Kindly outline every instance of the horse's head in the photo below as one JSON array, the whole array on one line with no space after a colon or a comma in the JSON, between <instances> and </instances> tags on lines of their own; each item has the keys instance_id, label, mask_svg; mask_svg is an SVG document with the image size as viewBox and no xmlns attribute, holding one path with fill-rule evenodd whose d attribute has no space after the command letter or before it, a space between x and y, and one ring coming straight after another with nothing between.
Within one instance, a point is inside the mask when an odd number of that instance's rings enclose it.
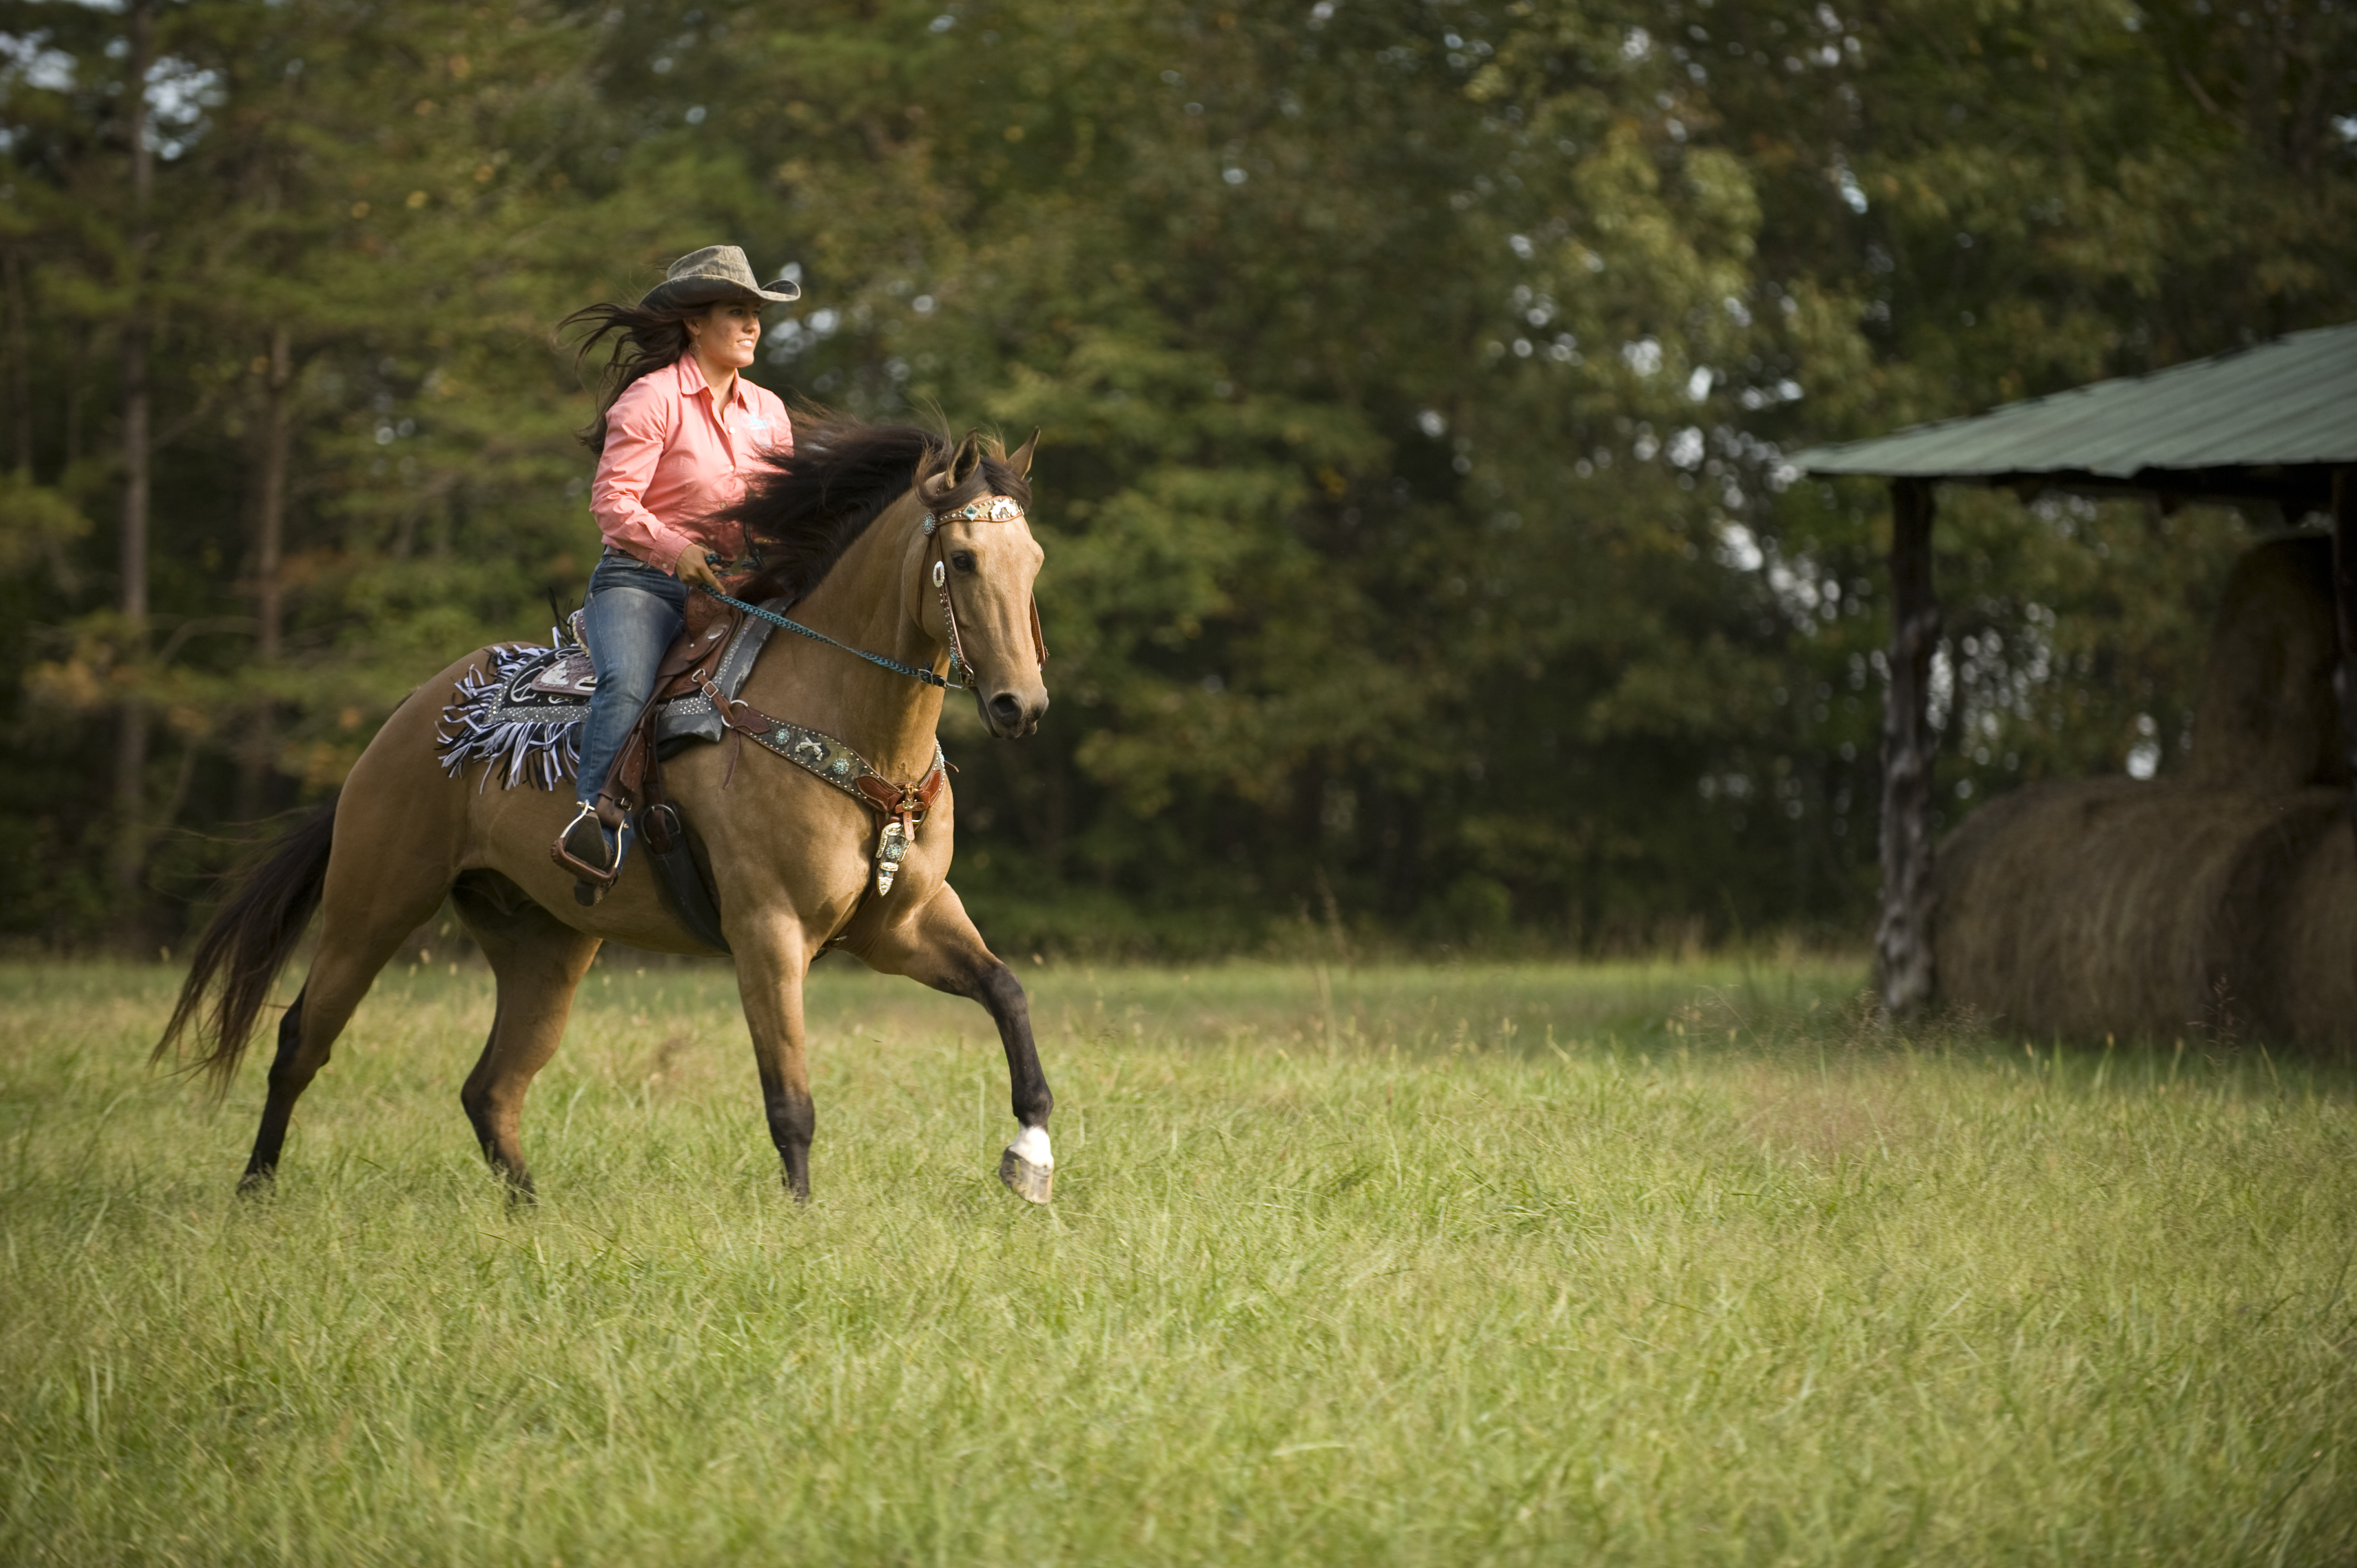
<instances>
[{"instance_id":1,"label":"horse's head","mask_svg":"<svg viewBox=\"0 0 2357 1568\"><path fill-rule=\"evenodd\" d=\"M1047 658L1033 589L1044 555L1025 516L1030 500L1028 477L1038 437L1037 431L1014 453L1005 453L996 443L971 435L935 467L920 470L914 491L925 511L918 596L920 623L963 664L983 721L996 737L1012 738L1034 732L1049 702L1040 670Z\"/></svg>"}]
</instances>

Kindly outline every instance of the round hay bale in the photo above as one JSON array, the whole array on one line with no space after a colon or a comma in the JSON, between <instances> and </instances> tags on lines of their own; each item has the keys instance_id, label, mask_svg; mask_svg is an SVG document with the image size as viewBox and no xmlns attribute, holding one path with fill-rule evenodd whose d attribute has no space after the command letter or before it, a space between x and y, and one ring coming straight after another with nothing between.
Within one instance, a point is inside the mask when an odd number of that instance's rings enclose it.
<instances>
[{"instance_id":1,"label":"round hay bale","mask_svg":"<svg viewBox=\"0 0 2357 1568\"><path fill-rule=\"evenodd\" d=\"M2203 690L2196 713L2187 781L2199 787L2267 791L2350 781L2332 681L2338 655L2330 538L2303 533L2259 543L2241 555L2229 582L2212 634Z\"/></svg>"},{"instance_id":2,"label":"round hay bale","mask_svg":"<svg viewBox=\"0 0 2357 1568\"><path fill-rule=\"evenodd\" d=\"M2327 984L2330 938L2303 936L2296 953L2282 943L2295 883L2309 901L2299 918L2357 930L2357 864L2341 879L2323 869L2302 880L2312 859L2332 864L2330 844L2350 845L2346 794L2332 789L2257 792L2112 779L2034 785L1999 799L1967 820L1939 854L1933 879L1935 971L1943 1000L2032 1034L2169 1040L2190 1036L2339 1039L2329 996L2357 983L2337 971Z\"/></svg>"}]
</instances>

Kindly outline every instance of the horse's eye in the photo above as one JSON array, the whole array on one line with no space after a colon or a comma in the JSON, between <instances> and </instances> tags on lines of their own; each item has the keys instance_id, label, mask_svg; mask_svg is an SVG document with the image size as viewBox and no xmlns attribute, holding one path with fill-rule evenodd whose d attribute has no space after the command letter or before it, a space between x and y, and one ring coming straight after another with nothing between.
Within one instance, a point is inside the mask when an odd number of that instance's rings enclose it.
<instances>
[{"instance_id":1,"label":"horse's eye","mask_svg":"<svg viewBox=\"0 0 2357 1568\"><path fill-rule=\"evenodd\" d=\"M973 574L976 569L976 558L970 551L959 551L952 553L951 560L956 570L963 574Z\"/></svg>"}]
</instances>

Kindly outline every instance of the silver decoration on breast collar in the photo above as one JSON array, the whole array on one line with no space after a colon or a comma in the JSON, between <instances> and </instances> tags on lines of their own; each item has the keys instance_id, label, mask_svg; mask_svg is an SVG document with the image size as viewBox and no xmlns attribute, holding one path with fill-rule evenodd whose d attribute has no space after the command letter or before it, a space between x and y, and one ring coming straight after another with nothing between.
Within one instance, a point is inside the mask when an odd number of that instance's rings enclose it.
<instances>
[{"instance_id":1,"label":"silver decoration on breast collar","mask_svg":"<svg viewBox=\"0 0 2357 1568\"><path fill-rule=\"evenodd\" d=\"M911 845L906 831L899 820L888 821L880 831L874 865L874 884L877 896L888 895Z\"/></svg>"}]
</instances>

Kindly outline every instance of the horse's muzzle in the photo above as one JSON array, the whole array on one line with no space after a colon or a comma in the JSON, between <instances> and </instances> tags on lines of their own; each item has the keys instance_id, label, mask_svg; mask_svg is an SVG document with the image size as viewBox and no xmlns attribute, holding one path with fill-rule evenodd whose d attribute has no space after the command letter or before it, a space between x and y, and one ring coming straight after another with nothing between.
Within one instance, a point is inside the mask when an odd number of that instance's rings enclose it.
<instances>
[{"instance_id":1,"label":"horse's muzzle","mask_svg":"<svg viewBox=\"0 0 2357 1568\"><path fill-rule=\"evenodd\" d=\"M977 708L983 720L994 737L1005 739L1017 738L1034 733L1049 704L1049 700L1043 689L1032 702L1011 691L1004 691L985 699L980 692L975 693Z\"/></svg>"}]
</instances>

